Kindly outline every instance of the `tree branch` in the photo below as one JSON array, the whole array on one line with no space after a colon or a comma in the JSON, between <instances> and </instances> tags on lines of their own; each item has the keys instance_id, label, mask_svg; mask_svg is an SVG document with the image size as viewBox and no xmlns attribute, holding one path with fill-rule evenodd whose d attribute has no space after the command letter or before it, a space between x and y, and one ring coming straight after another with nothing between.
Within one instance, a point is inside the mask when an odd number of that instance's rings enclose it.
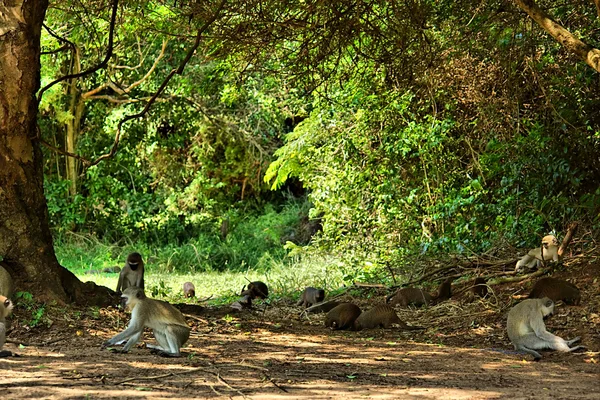
<instances>
[{"instance_id":1,"label":"tree branch","mask_svg":"<svg viewBox=\"0 0 600 400\"><path fill-rule=\"evenodd\" d=\"M514 0L517 6L527 13L531 18L570 52L576 55L587 63L591 67L600 73L600 50L597 49L585 43L576 37L563 27L554 21L550 15L536 5L533 0ZM597 6L600 4L600 0L594 0Z\"/></svg>"},{"instance_id":2,"label":"tree branch","mask_svg":"<svg viewBox=\"0 0 600 400\"><path fill-rule=\"evenodd\" d=\"M118 124L113 145L110 151L100 156L87 166L92 166L96 165L105 159L110 158L115 154L119 144L123 124L130 120L143 117L149 110L152 105L165 89L172 77L176 74L181 75L185 67L199 46L203 34L218 17L224 6L226 0L221 0L214 13L203 25L197 32L195 43L189 51L186 56L177 69L173 69L164 80L157 91L148 102L141 112L127 116L120 120Z\"/></svg>"},{"instance_id":3,"label":"tree branch","mask_svg":"<svg viewBox=\"0 0 600 400\"><path fill-rule=\"evenodd\" d=\"M116 18L118 7L118 0L114 0L113 5L110 23L109 38L107 53L103 61L99 64L80 73L66 75L50 83L40 90L37 97L39 103L45 91L49 89L53 86L59 83L68 79L72 79L77 78L93 73L102 68L106 67L110 58L112 57L113 50L114 36L114 31Z\"/></svg>"}]
</instances>

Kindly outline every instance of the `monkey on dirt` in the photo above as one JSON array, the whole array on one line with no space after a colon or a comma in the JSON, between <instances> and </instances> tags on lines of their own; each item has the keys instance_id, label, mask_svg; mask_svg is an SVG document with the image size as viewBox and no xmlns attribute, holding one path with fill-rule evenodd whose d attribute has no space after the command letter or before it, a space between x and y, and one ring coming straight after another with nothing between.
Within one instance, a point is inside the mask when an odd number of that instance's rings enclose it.
<instances>
[{"instance_id":1,"label":"monkey on dirt","mask_svg":"<svg viewBox=\"0 0 600 400\"><path fill-rule=\"evenodd\" d=\"M586 348L583 346L577 346L572 348L568 347L581 339L578 337L567 341L558 336L549 333L546 329L543 318L553 313L554 309L554 302L550 299L546 297L541 299L527 299L518 304L511 309L508 315L507 326L508 335L516 350L524 351L532 355L535 361L539 361L542 357L536 350L549 349L557 350L563 352L571 352L576 350Z\"/></svg>"},{"instance_id":2,"label":"monkey on dirt","mask_svg":"<svg viewBox=\"0 0 600 400\"><path fill-rule=\"evenodd\" d=\"M138 343L142 336L145 327L152 329L159 346L146 345L147 347L155 350L159 355L167 357L180 357L180 349L187 341L191 330L181 312L170 304L164 301L147 298L142 288L130 287L123 292L122 297L125 307L131 310L131 319L127 328L122 332L103 343L103 347L114 345L122 341L128 341L120 352L128 352L131 347Z\"/></svg>"},{"instance_id":3,"label":"monkey on dirt","mask_svg":"<svg viewBox=\"0 0 600 400\"><path fill-rule=\"evenodd\" d=\"M6 321L6 317L10 314L13 308L12 301L5 296L0 295L0 357L7 357L12 356L12 352L6 350L2 350L4 345L6 341L6 333L8 329Z\"/></svg>"},{"instance_id":4,"label":"monkey on dirt","mask_svg":"<svg viewBox=\"0 0 600 400\"><path fill-rule=\"evenodd\" d=\"M548 261L559 262L559 257L558 252L559 246L558 239L553 235L548 235L542 238L541 247L536 248L531 250L516 263L515 271L518 272L524 268L531 269L539 268L543 261Z\"/></svg>"},{"instance_id":5,"label":"monkey on dirt","mask_svg":"<svg viewBox=\"0 0 600 400\"><path fill-rule=\"evenodd\" d=\"M135 252L129 254L124 267L120 273L116 290L117 294L124 292L128 287L136 287L144 290L144 263L142 257L139 253Z\"/></svg>"}]
</instances>

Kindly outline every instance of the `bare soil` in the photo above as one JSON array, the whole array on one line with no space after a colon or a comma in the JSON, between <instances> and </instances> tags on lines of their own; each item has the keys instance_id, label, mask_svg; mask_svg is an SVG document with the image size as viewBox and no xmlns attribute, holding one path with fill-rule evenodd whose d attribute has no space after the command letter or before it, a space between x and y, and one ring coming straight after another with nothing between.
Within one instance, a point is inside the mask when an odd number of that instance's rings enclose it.
<instances>
[{"instance_id":1,"label":"bare soil","mask_svg":"<svg viewBox=\"0 0 600 400\"><path fill-rule=\"evenodd\" d=\"M257 305L254 311L234 312L228 307L208 308L193 315L189 309L184 309L193 331L182 358L171 359L152 355L142 344L125 355L101 349L102 342L119 332L128 319L127 315L111 308L95 312L88 310L51 308L46 312L52 320L52 326L28 329L22 324L18 309L9 338L30 344L23 347L10 342L5 347L21 356L1 359L0 399L78 399L82 398L165 399L191 398L322 399L333 398L414 399L529 399L600 399L600 325L599 266L589 264L569 273L554 273L556 277L568 278L582 290L582 306L560 306L546 324L549 330L565 338L580 336L588 351L577 353L544 352L541 362L533 362L531 356L514 352L505 332L506 314L519 295L526 294L534 282L527 281L494 287L495 295L488 299L467 302L464 295L427 309L401 309L398 314L406 323L427 327L424 331L374 330L357 332L331 331L323 326L324 314L299 317L300 309L285 301ZM354 301L364 309L382 301L385 291L370 290L348 294L344 300ZM155 343L151 333L147 332L144 342Z\"/></svg>"}]
</instances>

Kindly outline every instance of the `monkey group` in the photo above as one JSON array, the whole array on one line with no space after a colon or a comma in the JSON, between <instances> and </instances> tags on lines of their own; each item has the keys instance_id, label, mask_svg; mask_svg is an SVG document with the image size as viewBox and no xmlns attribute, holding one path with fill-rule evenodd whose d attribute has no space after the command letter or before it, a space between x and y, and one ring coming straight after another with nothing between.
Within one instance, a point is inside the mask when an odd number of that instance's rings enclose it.
<instances>
[{"instance_id":1,"label":"monkey group","mask_svg":"<svg viewBox=\"0 0 600 400\"><path fill-rule=\"evenodd\" d=\"M128 255L123 268L113 267L102 272L119 273L116 292L120 296L123 308L130 312L131 317L126 329L104 342L101 346L117 353L126 353L141 340L145 328L151 329L159 345L146 345L153 353L166 357L181 357L181 348L188 341L191 329L181 311L167 302L146 297L144 283L145 266L141 253L133 252ZM412 287L400 288L386 298L385 303L376 305L364 312L357 304L332 300L325 301L325 289L306 286L295 305L301 306L305 312L326 313L325 326L334 330L388 329L394 326L401 330L418 330L426 328L407 324L399 318L394 307L427 306L435 305L448 300L452 297L452 283L455 277L448 277L440 284L436 293L432 294L422 289ZM539 350L550 349L569 353L586 347L580 345L572 347L580 338L566 340L547 331L543 318L553 314L555 303L561 301L567 305L580 305L581 295L579 289L570 282L546 276L534 284L527 298L513 307L508 314L507 325L508 336L515 349L532 355L536 361L542 358ZM3 349L9 324L7 319L13 308L11 297L14 290L14 283L8 270L0 265L0 357L11 356L11 352ZM532 249L517 262L515 269L520 271L525 268L538 268L546 261L559 261L558 242L554 235L543 237L540 248ZM243 287L238 302L242 308L250 308L254 299L268 299L270 289L264 282L254 281ZM472 297L486 298L489 287L484 277L476 277L469 292ZM185 298L196 298L195 285L191 282L184 282L182 291Z\"/></svg>"}]
</instances>

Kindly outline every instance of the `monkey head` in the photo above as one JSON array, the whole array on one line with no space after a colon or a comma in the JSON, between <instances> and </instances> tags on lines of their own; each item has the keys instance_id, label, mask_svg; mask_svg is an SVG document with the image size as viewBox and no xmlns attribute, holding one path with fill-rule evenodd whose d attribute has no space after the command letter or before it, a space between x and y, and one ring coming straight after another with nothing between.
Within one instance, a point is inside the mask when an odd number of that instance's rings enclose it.
<instances>
[{"instance_id":1,"label":"monkey head","mask_svg":"<svg viewBox=\"0 0 600 400\"><path fill-rule=\"evenodd\" d=\"M121 296L121 303L123 308L126 309L133 310L137 303L142 300L146 298L146 296L143 289L136 287L130 287L125 289Z\"/></svg>"},{"instance_id":2,"label":"monkey head","mask_svg":"<svg viewBox=\"0 0 600 400\"><path fill-rule=\"evenodd\" d=\"M553 314L554 310L554 303L550 298L546 297L539 299L540 309L542 313L542 317L545 318Z\"/></svg>"},{"instance_id":3,"label":"monkey head","mask_svg":"<svg viewBox=\"0 0 600 400\"><path fill-rule=\"evenodd\" d=\"M554 235L548 235L542 238L542 244L545 249L548 249L550 245L558 246L559 245L558 240Z\"/></svg>"},{"instance_id":4,"label":"monkey head","mask_svg":"<svg viewBox=\"0 0 600 400\"><path fill-rule=\"evenodd\" d=\"M129 254L127 259L127 263L131 269L133 271L137 270L137 269L141 262L143 265L142 255L141 257L140 253L135 252Z\"/></svg>"},{"instance_id":5,"label":"monkey head","mask_svg":"<svg viewBox=\"0 0 600 400\"><path fill-rule=\"evenodd\" d=\"M4 296L0 295L0 304L2 305L2 309L0 312L0 320L10 314L13 308L13 304L11 300L8 298Z\"/></svg>"}]
</instances>

